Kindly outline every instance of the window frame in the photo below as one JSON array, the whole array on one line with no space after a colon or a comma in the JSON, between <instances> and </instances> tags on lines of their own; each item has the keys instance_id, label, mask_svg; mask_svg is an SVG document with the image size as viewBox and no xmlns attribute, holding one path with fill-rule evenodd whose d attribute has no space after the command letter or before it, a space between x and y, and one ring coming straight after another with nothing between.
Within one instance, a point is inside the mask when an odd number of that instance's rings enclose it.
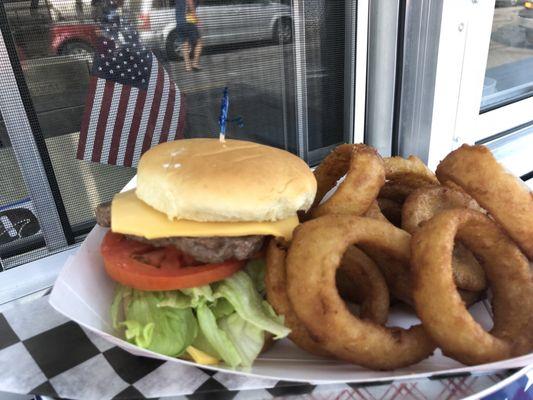
<instances>
[{"instance_id":1,"label":"window frame","mask_svg":"<svg viewBox=\"0 0 533 400\"><path fill-rule=\"evenodd\" d=\"M510 133L516 128L533 123L533 117L530 112L533 108L533 96L486 111L480 110L495 7L495 0L482 1L472 0L462 0L451 2L444 2L442 11L440 35L438 43L438 55L428 155L428 165L434 167L449 152L463 143L473 144L482 142L487 143L494 137ZM529 172L523 170L521 174Z\"/></svg>"}]
</instances>

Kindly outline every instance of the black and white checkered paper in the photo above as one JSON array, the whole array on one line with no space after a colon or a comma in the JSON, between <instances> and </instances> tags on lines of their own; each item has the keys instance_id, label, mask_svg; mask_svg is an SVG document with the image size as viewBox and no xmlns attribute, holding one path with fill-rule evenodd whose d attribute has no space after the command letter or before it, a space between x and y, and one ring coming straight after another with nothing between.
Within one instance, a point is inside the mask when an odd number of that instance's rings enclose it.
<instances>
[{"instance_id":1,"label":"black and white checkered paper","mask_svg":"<svg viewBox=\"0 0 533 400\"><path fill-rule=\"evenodd\" d=\"M205 370L200 368L132 355L79 326L55 311L48 303L48 296L7 310L0 317L0 365L2 369L0 376L0 391L24 394L32 394L73 399L88 399L179 398L183 396L194 399L212 398L231 399L270 399L280 396L300 396L310 399L344 398L348 399L461 398L469 394L478 392L498 382L510 373L476 376L466 374L452 378L445 377L398 382L386 382L367 384L315 385L246 377L232 374Z\"/></svg>"}]
</instances>

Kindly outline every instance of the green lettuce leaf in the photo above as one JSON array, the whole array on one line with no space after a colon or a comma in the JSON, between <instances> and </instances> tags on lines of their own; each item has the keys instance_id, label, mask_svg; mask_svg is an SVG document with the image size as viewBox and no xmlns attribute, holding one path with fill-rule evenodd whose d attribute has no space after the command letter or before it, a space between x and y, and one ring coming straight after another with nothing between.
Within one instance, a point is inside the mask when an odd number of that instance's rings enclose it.
<instances>
[{"instance_id":1,"label":"green lettuce leaf","mask_svg":"<svg viewBox=\"0 0 533 400\"><path fill-rule=\"evenodd\" d=\"M264 259L255 259L257 260L252 260L248 262L245 268L246 273L250 276L255 287L260 295L264 295L266 290L265 285L265 276L266 264Z\"/></svg>"},{"instance_id":2,"label":"green lettuce leaf","mask_svg":"<svg viewBox=\"0 0 533 400\"><path fill-rule=\"evenodd\" d=\"M210 344L206 337L201 328L200 328L196 337L192 344L192 346L202 351L207 354L212 356L220 360L223 358L218 354L218 353L214 347Z\"/></svg>"},{"instance_id":3,"label":"green lettuce leaf","mask_svg":"<svg viewBox=\"0 0 533 400\"><path fill-rule=\"evenodd\" d=\"M115 325L125 328L125 336L127 340L138 346L164 355L175 356L180 356L194 340L198 331L198 325L191 308L184 309L158 306L163 299L164 294L157 292L146 292L132 289L123 290L118 289L116 298L120 296L124 306L124 321ZM120 306L117 299L112 306L112 315ZM124 303L125 295L130 296L129 302Z\"/></svg>"},{"instance_id":4,"label":"green lettuce leaf","mask_svg":"<svg viewBox=\"0 0 533 400\"><path fill-rule=\"evenodd\" d=\"M209 344L218 354L222 360L231 367L235 367L241 364L242 360L233 342L223 330L219 328L217 321L213 313L206 304L201 304L196 311L199 326L202 333Z\"/></svg>"},{"instance_id":5,"label":"green lettuce leaf","mask_svg":"<svg viewBox=\"0 0 533 400\"><path fill-rule=\"evenodd\" d=\"M255 260L248 263L245 269L222 281L194 288L170 291L152 292L141 291L118 285L111 309L112 322L115 329L123 328L126 339L136 345L165 355L176 356L183 354L190 345L224 362L231 367L249 367L260 352L264 344L265 332L271 332L277 339L287 336L290 330L283 326L283 317L277 315L261 294L264 289L264 260Z\"/></svg>"},{"instance_id":6,"label":"green lettuce leaf","mask_svg":"<svg viewBox=\"0 0 533 400\"><path fill-rule=\"evenodd\" d=\"M198 287L183 289L181 289L180 292L188 296L191 300L190 307L195 308L202 304L206 302L211 302L215 301L212 290L210 285L206 285Z\"/></svg>"},{"instance_id":7,"label":"green lettuce leaf","mask_svg":"<svg viewBox=\"0 0 533 400\"><path fill-rule=\"evenodd\" d=\"M210 307L211 310L215 316L216 319L223 318L221 317L227 316L235 312L235 310L232 304L224 298L218 298Z\"/></svg>"},{"instance_id":8,"label":"green lettuce leaf","mask_svg":"<svg viewBox=\"0 0 533 400\"><path fill-rule=\"evenodd\" d=\"M191 297L181 292L181 291L176 290L172 291L161 292L161 299L157 305L159 307L166 307L182 309L190 308L192 302Z\"/></svg>"},{"instance_id":9,"label":"green lettuce leaf","mask_svg":"<svg viewBox=\"0 0 533 400\"><path fill-rule=\"evenodd\" d=\"M272 316L265 308L263 304L263 300L255 288L252 279L244 271L239 271L230 277L218 283L214 284L215 287L214 294L216 298L226 298L232 305L241 318L261 329L272 333L276 339L285 337L290 333L290 329L284 326L281 319Z\"/></svg>"},{"instance_id":10,"label":"green lettuce leaf","mask_svg":"<svg viewBox=\"0 0 533 400\"><path fill-rule=\"evenodd\" d=\"M111 306L111 313L112 325L115 330L119 330L119 320L123 318L123 310L130 301L133 293L133 289L119 284L117 284L115 291L115 296Z\"/></svg>"},{"instance_id":11,"label":"green lettuce leaf","mask_svg":"<svg viewBox=\"0 0 533 400\"><path fill-rule=\"evenodd\" d=\"M219 326L227 335L235 347L240 357L242 367L250 367L263 348L265 334L263 330L248 322L242 318L236 312L219 320Z\"/></svg>"}]
</instances>

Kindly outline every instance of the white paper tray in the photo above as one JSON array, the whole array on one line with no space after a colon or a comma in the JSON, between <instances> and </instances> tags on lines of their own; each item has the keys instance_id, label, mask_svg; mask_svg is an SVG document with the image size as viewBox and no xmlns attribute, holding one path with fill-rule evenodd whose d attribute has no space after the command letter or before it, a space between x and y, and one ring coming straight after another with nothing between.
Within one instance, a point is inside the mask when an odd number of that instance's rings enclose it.
<instances>
[{"instance_id":1,"label":"white paper tray","mask_svg":"<svg viewBox=\"0 0 533 400\"><path fill-rule=\"evenodd\" d=\"M287 338L275 343L272 349L259 356L250 370L234 370L224 366L201 366L208 369L233 373L247 376L317 383L362 382L418 378L436 375L455 374L466 372L485 372L503 369L522 367L533 364L533 353L528 355L489 364L467 367L443 355L437 350L433 356L415 365L393 371L373 371L350 364L315 357L304 352L292 344ZM198 366L196 363L160 355L137 347L115 336L111 324L109 312L115 284L106 274L99 249L101 241L107 230L97 226L90 233L76 254L67 260L53 288L50 298L50 303L57 311L81 325L129 352L136 355L161 359L176 363ZM418 321L401 309L393 309L388 324L407 327ZM483 303L478 303L470 309L476 320L486 327L490 327L492 323L491 316ZM135 185L133 181L124 189L128 189Z\"/></svg>"}]
</instances>

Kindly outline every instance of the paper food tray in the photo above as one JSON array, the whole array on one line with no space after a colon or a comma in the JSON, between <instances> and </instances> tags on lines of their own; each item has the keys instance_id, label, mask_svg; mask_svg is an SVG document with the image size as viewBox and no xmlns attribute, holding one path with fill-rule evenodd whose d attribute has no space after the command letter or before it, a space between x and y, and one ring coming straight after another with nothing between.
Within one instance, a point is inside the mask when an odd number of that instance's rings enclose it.
<instances>
[{"instance_id":1,"label":"paper food tray","mask_svg":"<svg viewBox=\"0 0 533 400\"><path fill-rule=\"evenodd\" d=\"M374 371L343 362L315 357L299 349L286 339L276 342L272 348L258 357L251 369L232 369L223 365L217 366L201 366L207 369L254 377L318 383L363 382L408 379L438 375L457 374L467 372L482 372L521 367L533 364L533 353L523 356L489 364L473 366L467 366L442 355L438 349L434 355L416 365L391 371ZM110 310L115 284L106 274L99 249L101 241L107 229L96 226L87 237L76 254L68 259L54 286L49 300L51 305L59 312L77 323L127 351L135 355L161 359L176 363L198 366L196 363L157 354L137 347L115 336L111 325ZM418 322L415 317L399 308L392 309L388 324L406 327ZM470 309L475 319L486 328L492 326L492 319L487 307L482 301ZM132 188L136 184L133 180L126 186L125 190Z\"/></svg>"}]
</instances>

